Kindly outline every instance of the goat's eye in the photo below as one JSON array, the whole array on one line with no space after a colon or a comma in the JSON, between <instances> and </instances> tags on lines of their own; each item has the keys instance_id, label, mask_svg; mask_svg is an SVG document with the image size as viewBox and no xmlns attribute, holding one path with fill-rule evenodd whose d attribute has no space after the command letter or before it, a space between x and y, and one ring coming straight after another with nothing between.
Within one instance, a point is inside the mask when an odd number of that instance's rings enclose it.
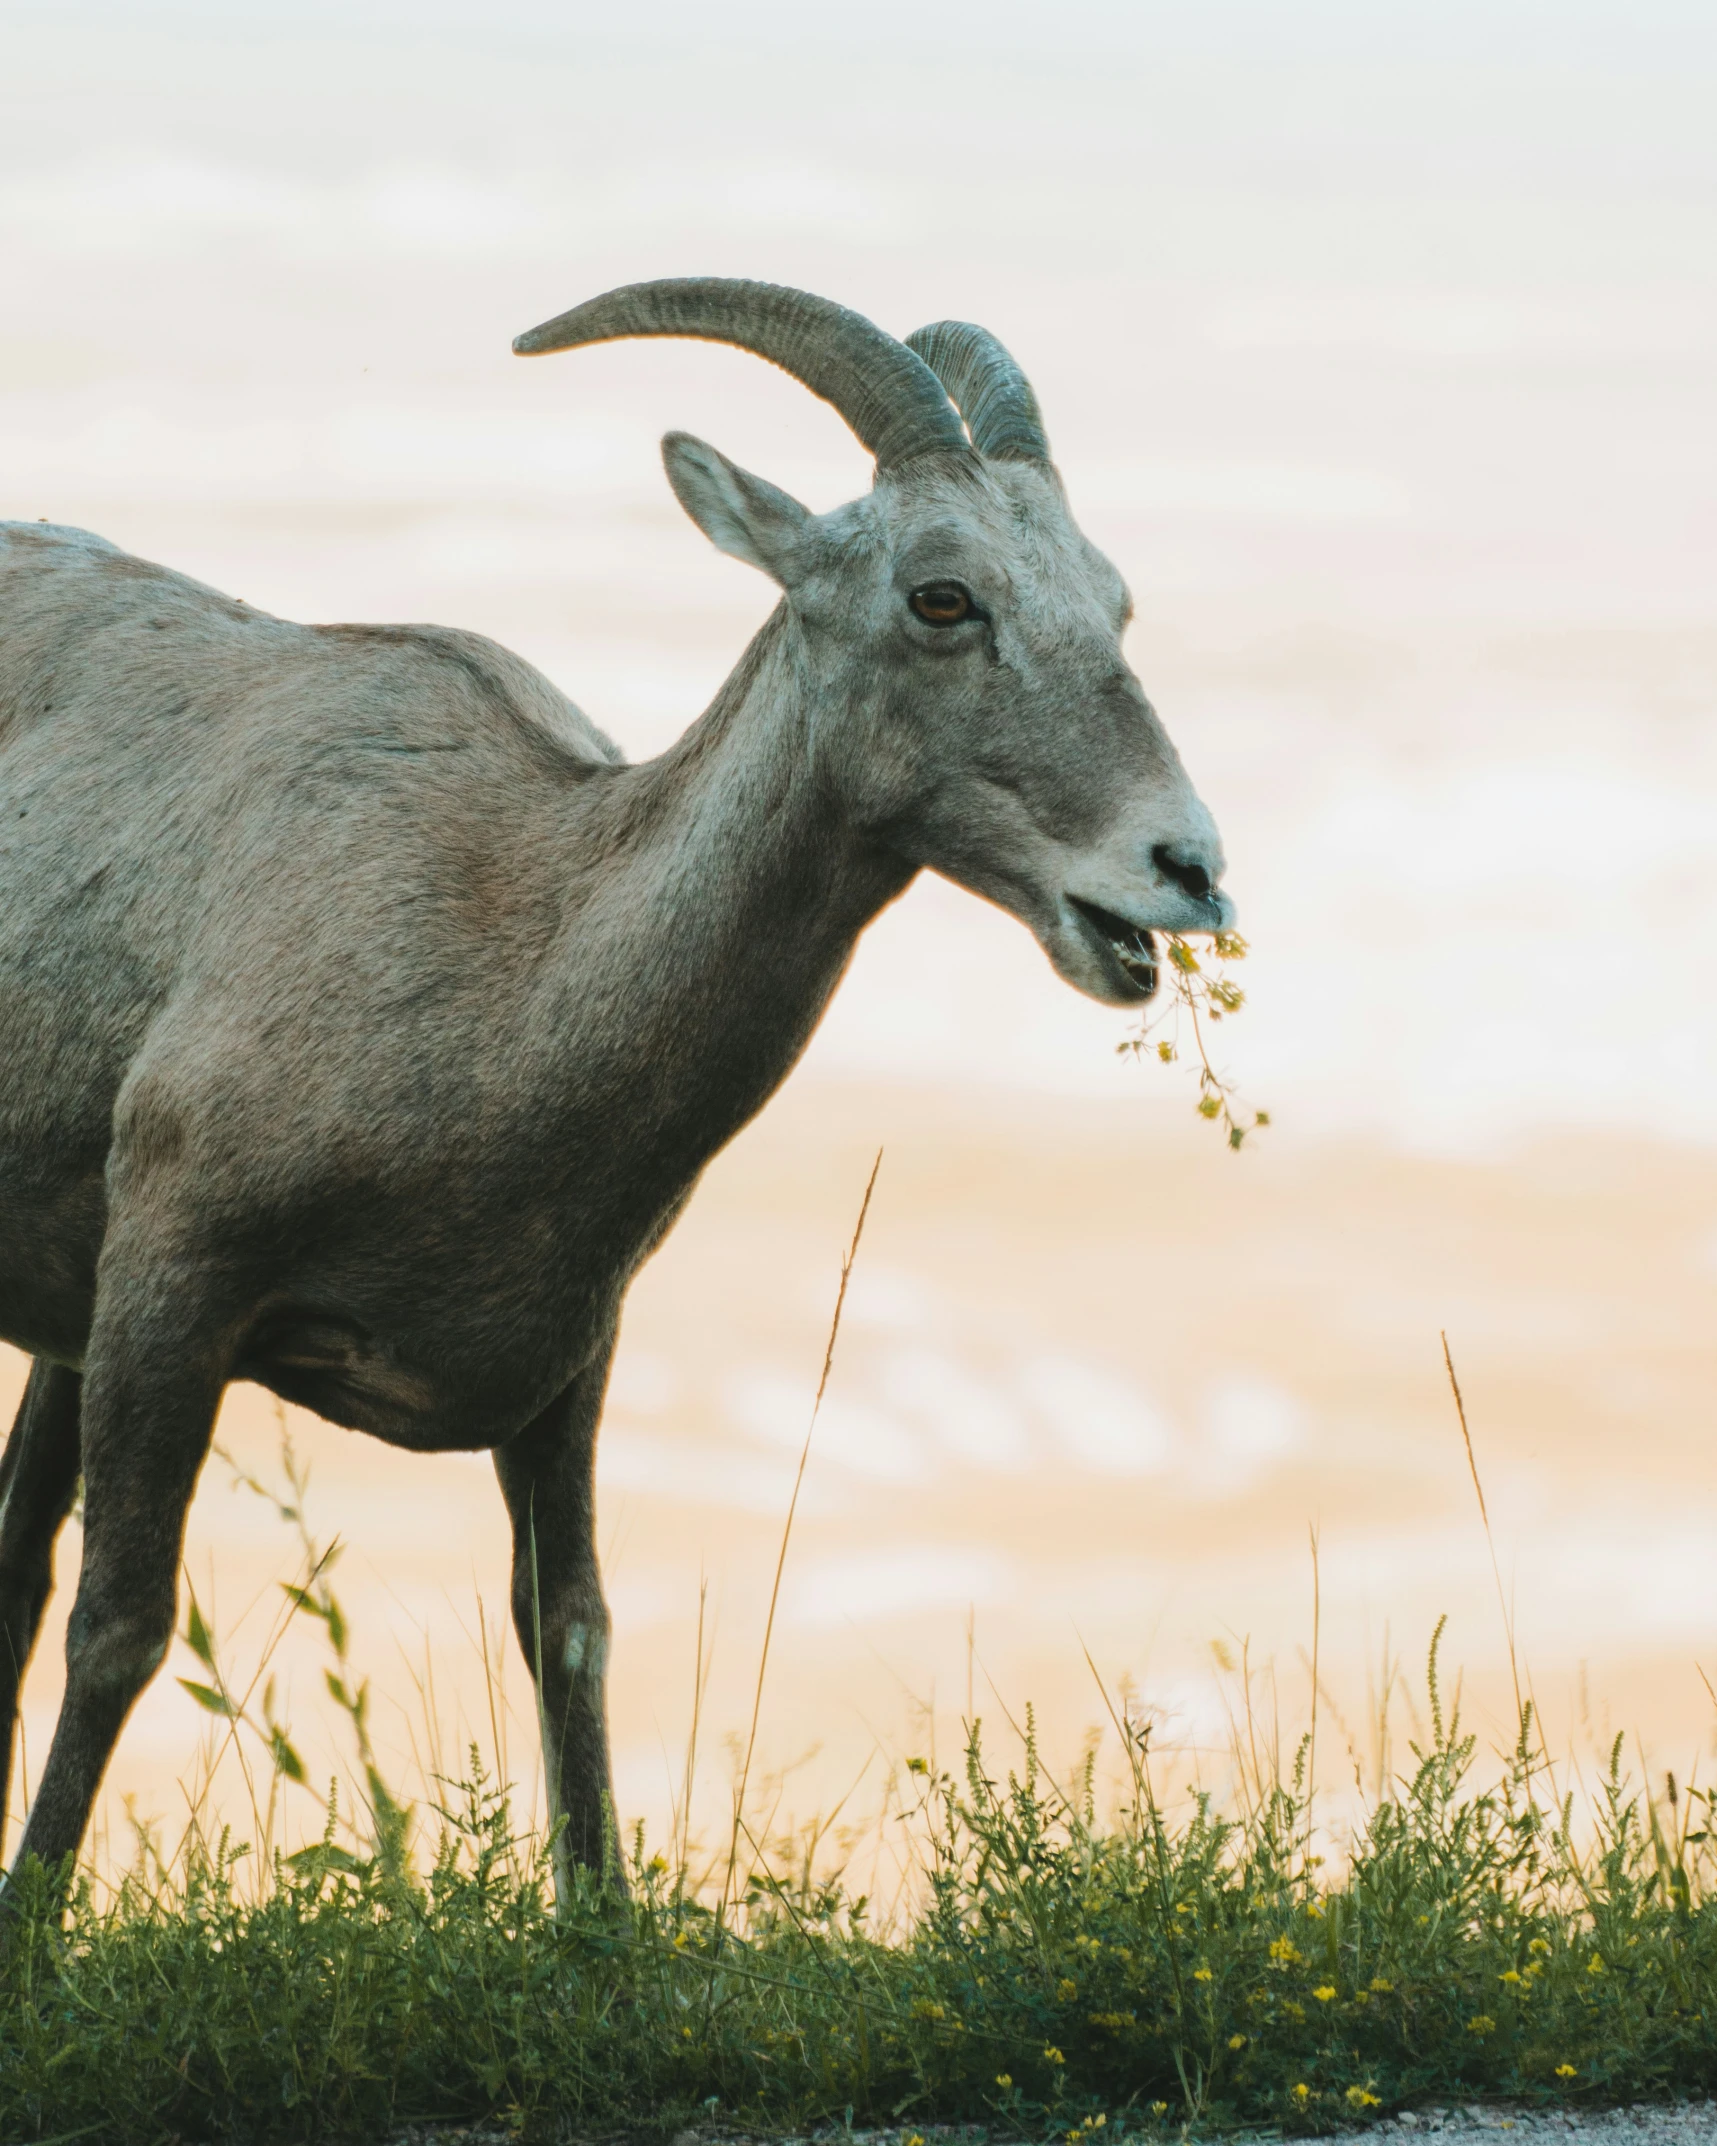
<instances>
[{"instance_id":1,"label":"goat's eye","mask_svg":"<svg viewBox=\"0 0 1717 2146\"><path fill-rule=\"evenodd\" d=\"M920 619L934 626L950 626L966 620L975 614L975 606L968 590L956 582L939 582L924 585L912 591L908 600L912 609Z\"/></svg>"}]
</instances>

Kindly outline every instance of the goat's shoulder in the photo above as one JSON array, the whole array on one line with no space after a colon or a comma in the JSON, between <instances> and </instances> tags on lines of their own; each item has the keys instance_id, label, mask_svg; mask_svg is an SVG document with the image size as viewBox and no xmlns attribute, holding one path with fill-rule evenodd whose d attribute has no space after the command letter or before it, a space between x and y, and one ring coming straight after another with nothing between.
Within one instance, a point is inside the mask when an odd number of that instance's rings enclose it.
<instances>
[{"instance_id":1,"label":"goat's shoulder","mask_svg":"<svg viewBox=\"0 0 1717 2146\"><path fill-rule=\"evenodd\" d=\"M619 765L625 757L611 739L540 671L505 647L474 631L426 624L383 625L333 624L309 628L324 648L346 663L356 659L428 689L444 707L451 701L480 723L521 727L526 733L544 734L572 758L603 767Z\"/></svg>"}]
</instances>

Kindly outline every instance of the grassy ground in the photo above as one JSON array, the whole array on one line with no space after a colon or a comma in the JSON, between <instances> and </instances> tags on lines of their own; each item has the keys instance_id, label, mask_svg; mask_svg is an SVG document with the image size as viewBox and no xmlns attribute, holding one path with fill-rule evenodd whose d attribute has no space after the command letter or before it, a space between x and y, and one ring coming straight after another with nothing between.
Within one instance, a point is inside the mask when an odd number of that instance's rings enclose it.
<instances>
[{"instance_id":1,"label":"grassy ground","mask_svg":"<svg viewBox=\"0 0 1717 2146\"><path fill-rule=\"evenodd\" d=\"M12 1936L0 1994L0 2139L374 2139L409 2122L500 2117L527 2137L724 2122L783 2128L965 2124L1072 2142L1176 2130L1189 2119L1313 2130L1369 2121L1405 2103L1494 2097L1567 2105L1709 2092L1717 2083L1717 1904L1706 1798L1673 1789L1656 1802L1629 1786L1619 1760L1582 1810L1559 1795L1527 1714L1518 1749L1489 1786L1475 1779L1473 1744L1439 1702L1433 1652L1429 1733L1396 1791L1366 1812L1338 1860L1315 1854L1300 1757L1267 1777L1242 1768L1231 1814L1196 1796L1164 1805L1147 1732L1122 1718L1132 1784L1115 1815L1099 1821L1090 1772L1057 1787L1028 1743L1017 1771L994 1769L975 1735L962 1775L939 1777L914 1761L900 1824L919 1874L910 1904L884 1929L836 1868L768 1861L743 1838L698 1884L663 1858L628 1852L630 1897L589 1883L555 1916L546 1844L515 1837L505 1797L476 1777L432 1815L433 1860L413 1868L390 1800L363 1855L328 1840L256 1874L231 1839L195 1840L171 1871L145 1859L112 1895L81 1886L62 1929L39 1881Z\"/></svg>"}]
</instances>

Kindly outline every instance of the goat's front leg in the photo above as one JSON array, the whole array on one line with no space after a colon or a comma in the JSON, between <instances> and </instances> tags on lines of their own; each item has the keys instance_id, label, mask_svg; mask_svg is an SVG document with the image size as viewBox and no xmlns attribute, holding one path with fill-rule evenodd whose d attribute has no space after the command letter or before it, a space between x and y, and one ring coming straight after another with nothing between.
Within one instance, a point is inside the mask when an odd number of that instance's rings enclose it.
<instances>
[{"instance_id":1,"label":"goat's front leg","mask_svg":"<svg viewBox=\"0 0 1717 2146\"><path fill-rule=\"evenodd\" d=\"M73 1502L79 1470L79 1376L69 1369L38 1359L34 1364L0 1464L0 1835L3 1839L12 1750L21 1685L52 1587L54 1542Z\"/></svg>"},{"instance_id":2,"label":"goat's front leg","mask_svg":"<svg viewBox=\"0 0 1717 2146\"><path fill-rule=\"evenodd\" d=\"M512 1605L515 1630L536 1684L551 1819L564 1820L556 1853L557 1890L565 1904L574 1865L602 1872L612 1884L622 1883L611 1783L605 1698L609 1627L595 1547L594 1459L597 1429L613 1346L613 1334L559 1399L494 1455L514 1532Z\"/></svg>"},{"instance_id":3,"label":"goat's front leg","mask_svg":"<svg viewBox=\"0 0 1717 2146\"><path fill-rule=\"evenodd\" d=\"M58 1723L14 1869L34 1855L52 1870L80 1847L94 1799L125 1718L167 1653L175 1623L177 1583L188 1504L209 1443L225 1371L213 1348L193 1342L167 1288L113 1289L101 1284L83 1380L81 1442L85 1494L82 1570L66 1636L67 1680Z\"/></svg>"}]
</instances>

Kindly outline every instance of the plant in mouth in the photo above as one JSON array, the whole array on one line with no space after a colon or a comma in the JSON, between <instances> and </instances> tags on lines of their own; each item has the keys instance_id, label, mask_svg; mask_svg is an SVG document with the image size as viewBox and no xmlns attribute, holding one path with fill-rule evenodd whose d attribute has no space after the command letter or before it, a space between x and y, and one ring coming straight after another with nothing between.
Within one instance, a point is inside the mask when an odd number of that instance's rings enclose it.
<instances>
[{"instance_id":1,"label":"plant in mouth","mask_svg":"<svg viewBox=\"0 0 1717 2146\"><path fill-rule=\"evenodd\" d=\"M1199 1066L1198 1115L1220 1126L1230 1150L1240 1150L1249 1134L1270 1125L1269 1112L1244 1105L1234 1084L1215 1070L1208 1051L1207 1027L1241 1011L1246 994L1227 971L1248 955L1247 941L1235 931L1215 932L1204 960L1185 936L1167 931L1158 935L1163 955L1156 972L1166 974L1170 989L1152 1000L1137 1032L1116 1046L1120 1054L1172 1063L1179 1059L1182 1023L1189 1027Z\"/></svg>"}]
</instances>

